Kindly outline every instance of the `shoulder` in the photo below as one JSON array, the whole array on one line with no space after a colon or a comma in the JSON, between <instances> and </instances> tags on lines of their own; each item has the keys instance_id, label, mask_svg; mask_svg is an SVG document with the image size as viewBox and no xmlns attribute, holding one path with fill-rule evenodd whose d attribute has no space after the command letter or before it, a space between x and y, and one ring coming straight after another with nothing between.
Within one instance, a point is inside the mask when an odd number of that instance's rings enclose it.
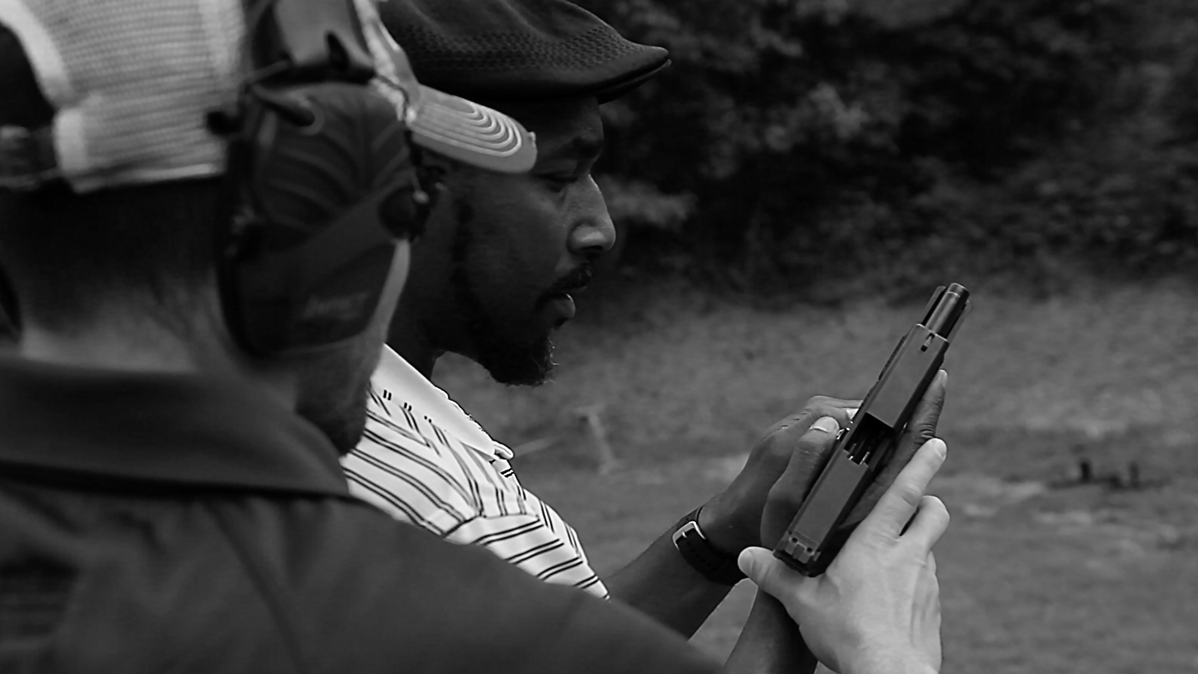
<instances>
[{"instance_id":1,"label":"shoulder","mask_svg":"<svg viewBox=\"0 0 1198 674\"><path fill-rule=\"evenodd\" d=\"M356 560L342 571L349 586L354 588L367 615L377 616L382 625L394 625L404 668L441 671L536 672L569 672L718 671L716 667L679 637L632 610L603 601L572 588L542 582L477 547L454 545L400 524L388 533L379 525L369 533L369 558ZM611 649L612 642L621 644L621 649Z\"/></svg>"},{"instance_id":2,"label":"shoulder","mask_svg":"<svg viewBox=\"0 0 1198 674\"><path fill-rule=\"evenodd\" d=\"M443 536L480 513L480 503L470 484L477 479L470 475L470 469L448 444L435 436L431 438L422 433L414 418L409 422L410 409L389 416L372 407L369 411L362 439L351 453L342 458L342 463L352 494L372 504L398 519L409 522Z\"/></svg>"}]
</instances>

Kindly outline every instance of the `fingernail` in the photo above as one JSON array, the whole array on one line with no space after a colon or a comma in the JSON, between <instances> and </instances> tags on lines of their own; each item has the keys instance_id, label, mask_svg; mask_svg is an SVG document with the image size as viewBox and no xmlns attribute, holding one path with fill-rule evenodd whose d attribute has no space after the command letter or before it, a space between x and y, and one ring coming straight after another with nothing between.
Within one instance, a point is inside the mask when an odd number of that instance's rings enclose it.
<instances>
[{"instance_id":1,"label":"fingernail","mask_svg":"<svg viewBox=\"0 0 1198 674\"><path fill-rule=\"evenodd\" d=\"M940 379L940 384L942 387L946 387L948 382L949 376L947 371L943 369L939 371L938 375Z\"/></svg>"},{"instance_id":2,"label":"fingernail","mask_svg":"<svg viewBox=\"0 0 1198 674\"><path fill-rule=\"evenodd\" d=\"M932 447L937 457L943 460L946 458L947 450L946 442L938 438L934 438L928 442Z\"/></svg>"},{"instance_id":3,"label":"fingernail","mask_svg":"<svg viewBox=\"0 0 1198 674\"><path fill-rule=\"evenodd\" d=\"M830 434L835 434L839 429L838 423L834 418L825 416L814 422L811 427L812 430L818 430Z\"/></svg>"},{"instance_id":4,"label":"fingernail","mask_svg":"<svg viewBox=\"0 0 1198 674\"><path fill-rule=\"evenodd\" d=\"M754 554L751 548L745 548L739 555L737 559L738 568L747 576L752 576L754 558Z\"/></svg>"}]
</instances>

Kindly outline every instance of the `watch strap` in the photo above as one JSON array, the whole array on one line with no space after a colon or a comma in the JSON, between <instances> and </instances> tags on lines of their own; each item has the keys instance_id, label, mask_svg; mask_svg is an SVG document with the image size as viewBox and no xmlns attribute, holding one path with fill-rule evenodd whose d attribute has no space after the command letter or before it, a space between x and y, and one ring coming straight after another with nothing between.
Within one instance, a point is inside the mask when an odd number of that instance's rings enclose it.
<instances>
[{"instance_id":1,"label":"watch strap","mask_svg":"<svg viewBox=\"0 0 1198 674\"><path fill-rule=\"evenodd\" d=\"M682 519L672 536L674 545L684 560L693 568L711 582L724 585L733 586L746 577L739 568L735 557L730 557L714 548L698 526L700 507Z\"/></svg>"}]
</instances>

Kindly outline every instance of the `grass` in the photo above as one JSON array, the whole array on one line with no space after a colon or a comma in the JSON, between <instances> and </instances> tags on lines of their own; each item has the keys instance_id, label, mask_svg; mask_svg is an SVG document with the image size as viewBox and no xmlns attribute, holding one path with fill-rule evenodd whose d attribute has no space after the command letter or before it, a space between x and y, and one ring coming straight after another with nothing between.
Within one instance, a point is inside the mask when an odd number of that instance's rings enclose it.
<instances>
[{"instance_id":1,"label":"grass","mask_svg":"<svg viewBox=\"0 0 1198 674\"><path fill-rule=\"evenodd\" d=\"M950 398L940 428L950 447L950 460L934 487L954 514L954 523L937 550L942 588L946 671L1027 672L1198 671L1198 480L1198 293L1175 281L1086 291L1041 301L980 296L948 359ZM836 310L801 306L779 311L754 310L665 283L582 306L583 319L559 335L559 370L552 383L537 389L509 389L490 383L478 368L461 359L446 359L436 378L498 438L518 447L549 447L517 460L522 479L576 525L599 572L618 569L685 512L727 484L759 432L816 393L861 397L897 339L920 309L861 304ZM697 644L721 657L731 648L752 598L748 587L739 587L696 637ZM601 476L574 409L602 405L602 421L622 468ZM1126 478L1130 461L1138 464L1144 485L1134 490L1103 484L1071 486L1084 456L1104 483Z\"/></svg>"}]
</instances>

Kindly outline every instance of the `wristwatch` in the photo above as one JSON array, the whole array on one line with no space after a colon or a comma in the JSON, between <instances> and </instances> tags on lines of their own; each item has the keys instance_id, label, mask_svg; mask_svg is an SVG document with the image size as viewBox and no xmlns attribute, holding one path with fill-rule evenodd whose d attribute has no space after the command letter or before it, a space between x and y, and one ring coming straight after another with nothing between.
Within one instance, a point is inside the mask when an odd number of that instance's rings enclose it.
<instances>
[{"instance_id":1,"label":"wristwatch","mask_svg":"<svg viewBox=\"0 0 1198 674\"><path fill-rule=\"evenodd\" d=\"M727 556L714 548L701 530L698 522L700 507L682 519L672 536L672 540L679 553L688 564L711 582L731 586L746 578L738 567L736 558Z\"/></svg>"}]
</instances>

